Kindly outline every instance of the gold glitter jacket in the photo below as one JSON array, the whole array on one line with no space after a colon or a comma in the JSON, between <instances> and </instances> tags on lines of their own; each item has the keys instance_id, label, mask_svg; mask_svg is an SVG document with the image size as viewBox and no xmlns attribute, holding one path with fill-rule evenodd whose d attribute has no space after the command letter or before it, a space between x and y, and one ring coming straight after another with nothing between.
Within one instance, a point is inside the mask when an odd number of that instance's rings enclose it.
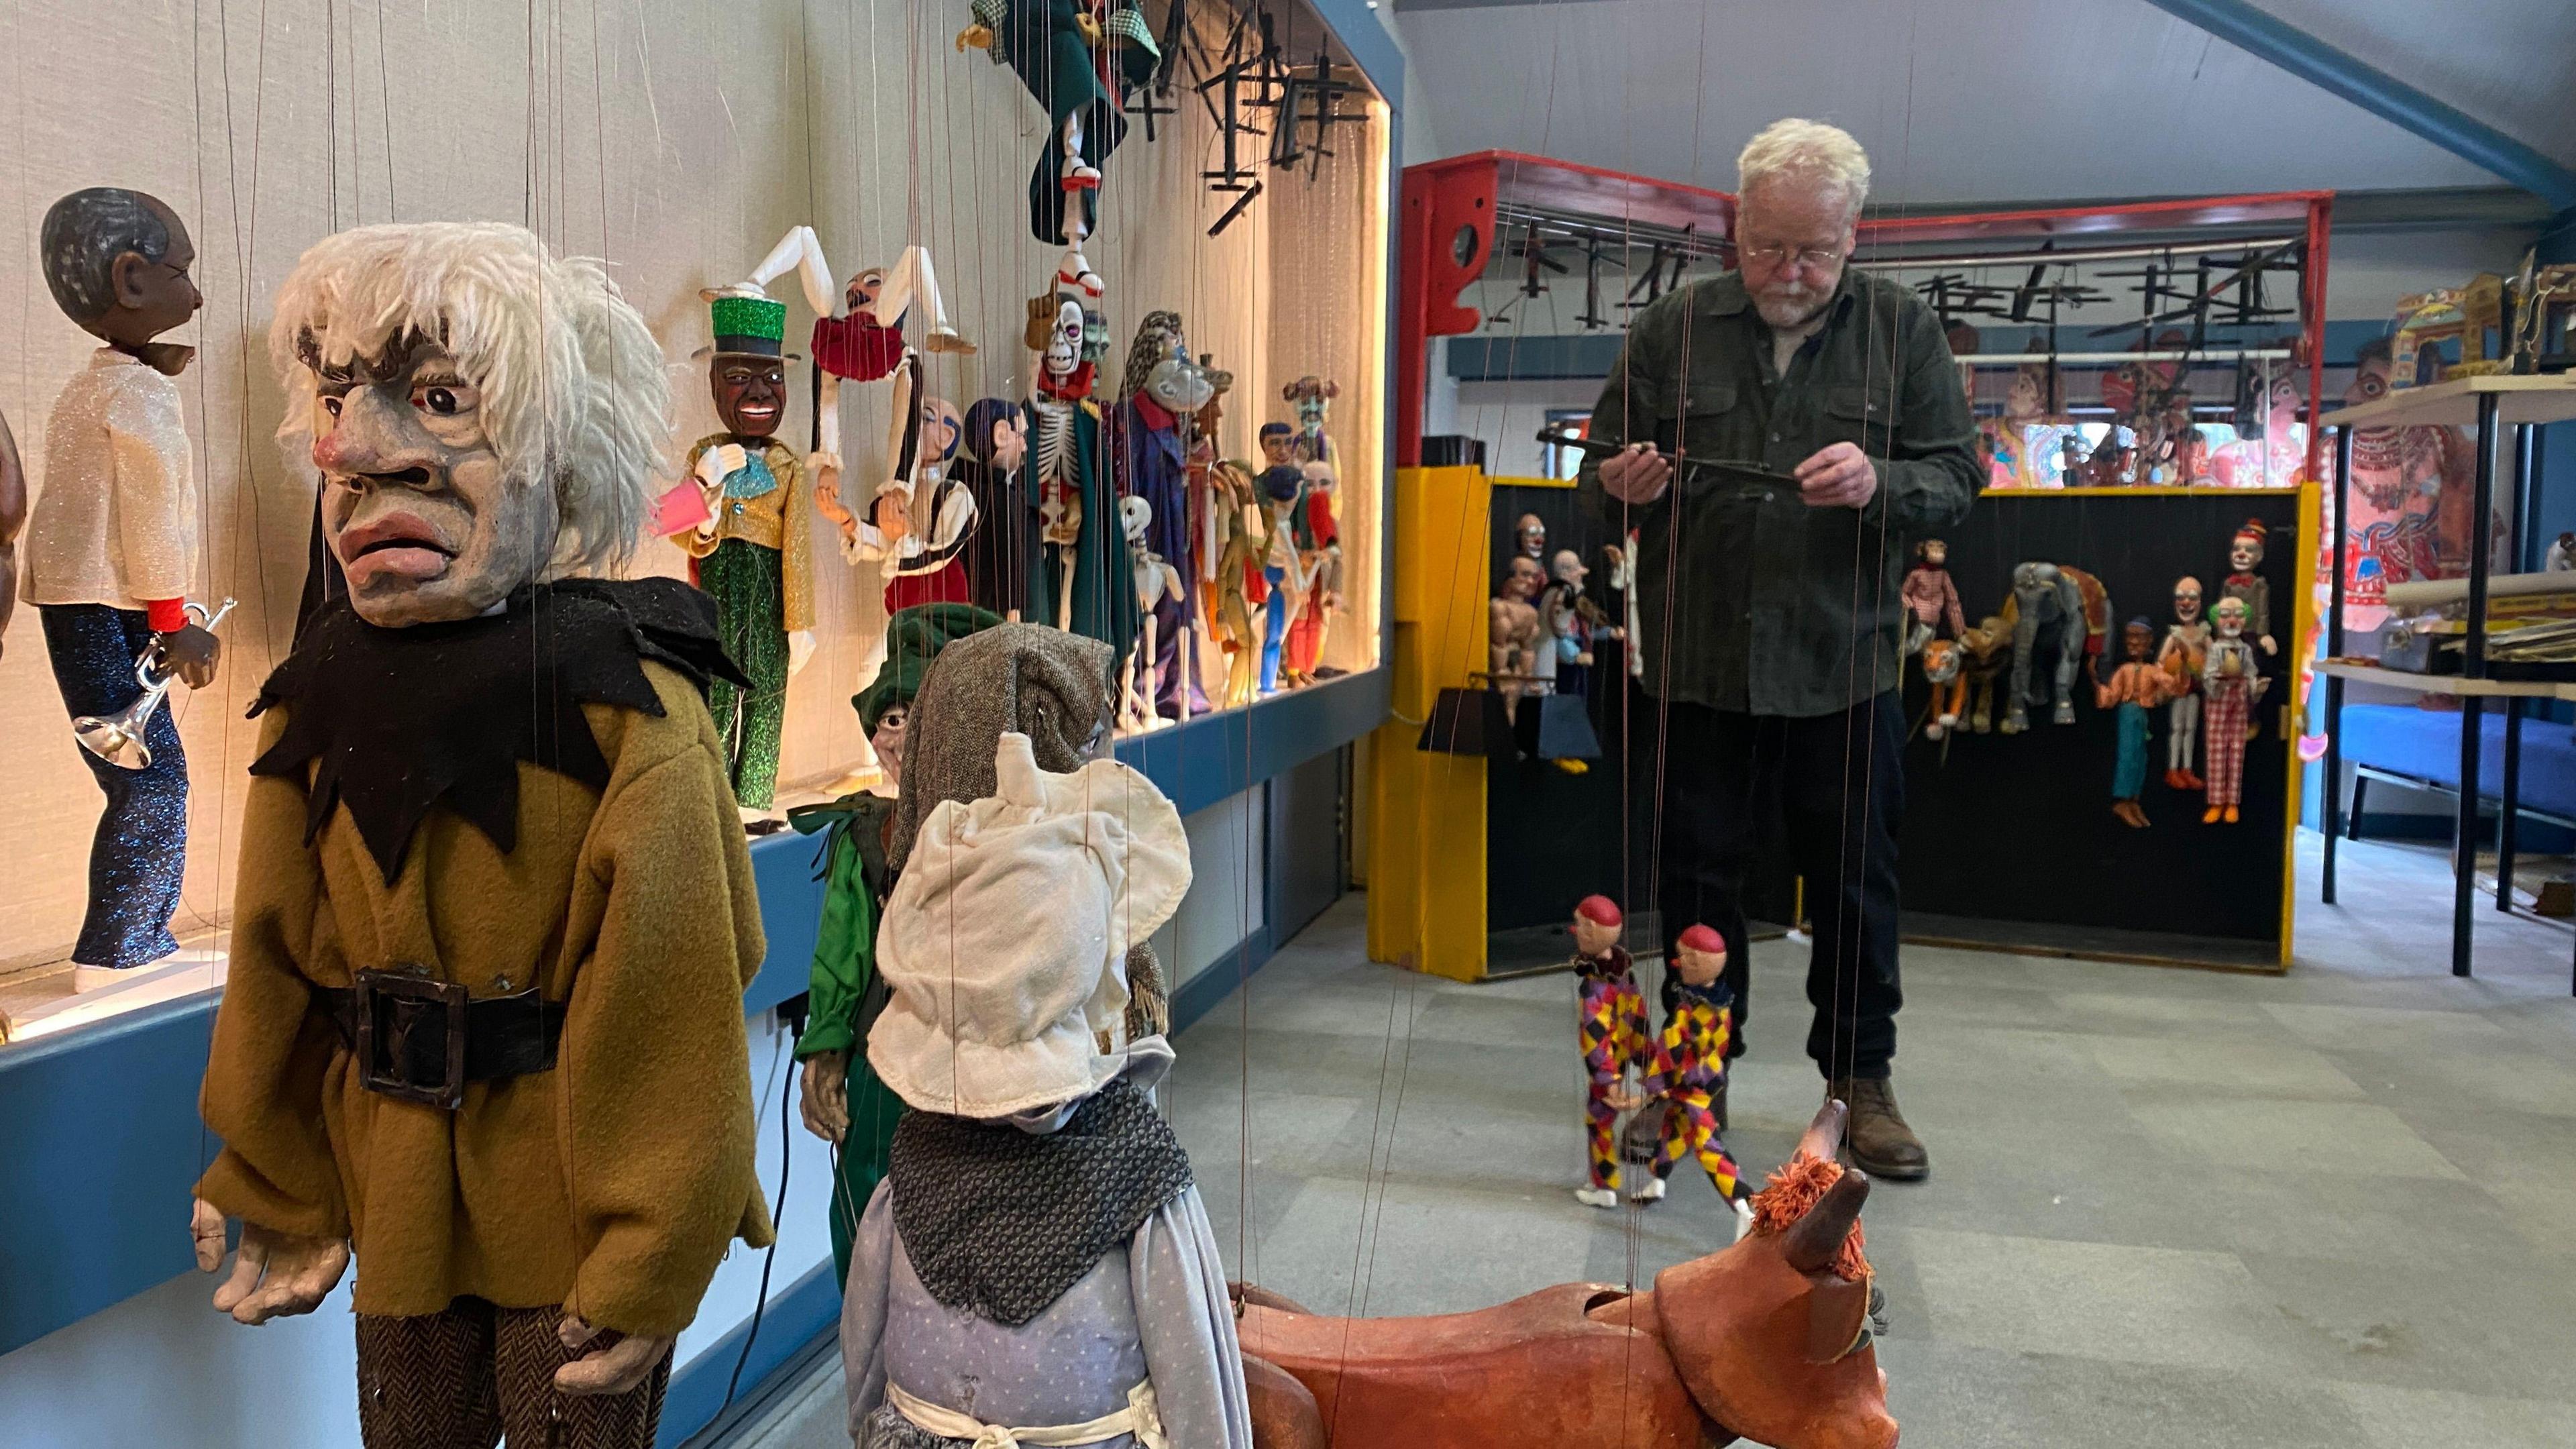
<instances>
[{"instance_id":1,"label":"gold glitter jacket","mask_svg":"<svg viewBox=\"0 0 2576 1449\"><path fill-rule=\"evenodd\" d=\"M781 553L783 611L782 630L790 634L814 628L811 557L811 491L799 457L786 445L773 441L758 452L779 485L760 498L717 498L716 529L710 536L687 530L673 539L694 558L708 557L727 538L737 538ZM693 477L700 458L709 449L737 441L733 434L719 432L700 439L687 452L682 475Z\"/></svg>"},{"instance_id":2,"label":"gold glitter jacket","mask_svg":"<svg viewBox=\"0 0 2576 1449\"><path fill-rule=\"evenodd\" d=\"M194 580L199 530L188 439L177 381L115 348L100 348L61 391L50 415L44 446L43 486L32 508L25 544L22 598L32 605L98 604L141 612L151 601L185 598Z\"/></svg>"}]
</instances>

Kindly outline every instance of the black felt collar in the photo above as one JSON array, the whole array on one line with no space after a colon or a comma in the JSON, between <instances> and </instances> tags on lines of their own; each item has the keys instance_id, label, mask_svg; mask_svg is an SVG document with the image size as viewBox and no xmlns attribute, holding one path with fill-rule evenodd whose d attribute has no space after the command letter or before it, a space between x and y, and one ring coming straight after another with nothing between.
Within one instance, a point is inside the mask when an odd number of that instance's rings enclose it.
<instances>
[{"instance_id":1,"label":"black felt collar","mask_svg":"<svg viewBox=\"0 0 2576 1449\"><path fill-rule=\"evenodd\" d=\"M389 630L364 623L343 597L317 610L299 634L297 648L265 682L249 715L285 705L288 724L278 742L252 765L252 774L299 778L311 766L306 843L311 844L336 805L345 805L389 884L398 877L410 838L433 805L442 805L474 825L505 852L516 848L519 761L529 762L602 790L610 772L580 706L605 703L659 716L665 711L642 665L648 658L678 670L703 690L714 677L747 684L720 645L712 600L678 579L630 580L566 580L514 594L501 613L463 621Z\"/></svg>"}]
</instances>

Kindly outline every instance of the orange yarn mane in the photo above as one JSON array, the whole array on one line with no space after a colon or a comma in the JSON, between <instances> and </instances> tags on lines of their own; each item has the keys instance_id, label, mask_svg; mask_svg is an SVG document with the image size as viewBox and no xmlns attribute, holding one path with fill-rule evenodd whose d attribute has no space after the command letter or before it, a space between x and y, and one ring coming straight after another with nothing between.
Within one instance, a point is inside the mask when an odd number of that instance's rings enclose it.
<instances>
[{"instance_id":1,"label":"orange yarn mane","mask_svg":"<svg viewBox=\"0 0 2576 1449\"><path fill-rule=\"evenodd\" d=\"M1751 1201L1755 1233L1780 1233L1803 1217L1843 1175L1841 1163L1802 1152L1770 1174L1765 1186ZM1855 1222L1830 1267L1836 1276L1846 1281L1860 1281L1872 1272L1864 1256L1864 1236L1859 1222Z\"/></svg>"}]
</instances>

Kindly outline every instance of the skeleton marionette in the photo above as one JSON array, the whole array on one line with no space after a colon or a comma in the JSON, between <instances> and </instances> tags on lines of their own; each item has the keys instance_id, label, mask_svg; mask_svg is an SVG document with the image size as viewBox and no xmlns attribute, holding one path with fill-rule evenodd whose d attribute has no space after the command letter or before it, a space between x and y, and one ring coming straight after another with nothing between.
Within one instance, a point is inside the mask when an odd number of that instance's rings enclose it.
<instances>
[{"instance_id":1,"label":"skeleton marionette","mask_svg":"<svg viewBox=\"0 0 2576 1449\"><path fill-rule=\"evenodd\" d=\"M728 757L735 794L746 821L762 827L774 797L788 680L809 659L814 648L810 510L813 490L796 450L775 438L785 414L788 363L799 359L782 350L785 304L725 291L709 302L713 346L701 352L722 430L697 440L684 459L688 480L664 495L655 524L692 558L692 579L714 599L726 651L750 682L747 689L720 677L711 687L710 704Z\"/></svg>"},{"instance_id":2,"label":"skeleton marionette","mask_svg":"<svg viewBox=\"0 0 2576 1449\"><path fill-rule=\"evenodd\" d=\"M1128 999L1127 952L1173 916L1190 881L1189 849L1177 810L1144 776L1109 759L1064 774L1040 769L1027 735L1000 736L988 798L945 800L921 820L879 932L876 956L893 996L868 1038L874 1072L913 1109L895 1129L887 1176L868 1203L853 1250L840 1329L852 1440L867 1449L940 1449L1043 1443L1252 1449L1248 1401L1223 1270L1186 1154L1147 1097L1173 1058L1162 1035L1116 1038ZM952 648L932 681L943 682L961 658Z\"/></svg>"},{"instance_id":3,"label":"skeleton marionette","mask_svg":"<svg viewBox=\"0 0 2576 1449\"><path fill-rule=\"evenodd\" d=\"M2174 623L2168 627L2156 661L2171 679L2167 765L2163 780L2169 789L2193 791L2205 789L2205 783L2196 770L2203 712L2201 682L2212 632L2203 614L2203 589L2197 578L2185 577L2175 583L2173 597Z\"/></svg>"},{"instance_id":4,"label":"skeleton marionette","mask_svg":"<svg viewBox=\"0 0 2576 1449\"><path fill-rule=\"evenodd\" d=\"M840 522L845 560L878 562L883 578L883 603L889 615L922 604L967 602L972 598L969 576L961 556L980 522L976 490L945 475L957 449L963 424L954 406L939 398L919 398L920 367L919 355L907 353L894 372L894 410L887 447L891 479L877 491L864 516L845 514Z\"/></svg>"},{"instance_id":5,"label":"skeleton marionette","mask_svg":"<svg viewBox=\"0 0 2576 1449\"><path fill-rule=\"evenodd\" d=\"M199 1182L194 1227L198 1266L219 1266L229 1215L243 1220L240 1254L214 1305L246 1325L316 1309L354 1257L358 1438L371 1449L495 1443L650 1449L675 1344L732 1241L767 1244L741 995L766 954L749 856L704 687L734 672L707 596L675 580L611 578L641 532L668 429L668 373L648 328L594 262L556 259L514 225L433 223L363 228L324 239L300 259L278 296L271 336L290 421L321 475L324 537L347 574L348 594L321 607L254 705L260 739L243 808L228 981L213 1026L201 1111L224 1148Z\"/></svg>"},{"instance_id":6,"label":"skeleton marionette","mask_svg":"<svg viewBox=\"0 0 2576 1449\"><path fill-rule=\"evenodd\" d=\"M1031 501L1038 515L1041 547L1032 579L1032 597L1058 627L1109 643L1115 657L1123 659L1139 633L1136 590L1114 507L1114 489L1104 462L1101 411L1092 400L1094 365L1080 360L1084 329L1083 308L1070 296L1032 302L1028 344L1041 355L1032 395L1026 405Z\"/></svg>"},{"instance_id":7,"label":"skeleton marionette","mask_svg":"<svg viewBox=\"0 0 2576 1449\"><path fill-rule=\"evenodd\" d=\"M2242 600L2247 606L2247 634L2267 656L2277 652L2276 641L2270 629L2271 609L2268 581L2257 571L2263 560L2268 529L2260 520L2250 520L2232 536L2229 554L2232 572L2225 579L2221 597Z\"/></svg>"},{"instance_id":8,"label":"skeleton marionette","mask_svg":"<svg viewBox=\"0 0 2576 1449\"><path fill-rule=\"evenodd\" d=\"M1196 574L1197 538L1191 526L1191 455L1199 417L1215 397L1215 382L1205 367L1189 358L1178 314L1160 310L1149 314L1129 351L1121 399L1109 415L1112 465L1122 493L1149 503L1148 546L1186 581ZM1209 708L1194 668L1164 667L1153 706L1165 718L1188 718ZM1182 631L1194 631L1198 615L1196 589L1184 589L1173 602ZM1171 628L1157 629L1161 664L1181 642ZM1141 576L1139 589L1151 589Z\"/></svg>"},{"instance_id":9,"label":"skeleton marionette","mask_svg":"<svg viewBox=\"0 0 2576 1449\"><path fill-rule=\"evenodd\" d=\"M2208 701L2206 716L2208 769L2203 823L2237 823L2242 794L2242 772L2247 741L2253 732L2252 709L2271 683L2259 674L2258 656L2247 637L2249 610L2242 599L2226 596L2213 608L2217 634L2209 643L2200 682Z\"/></svg>"},{"instance_id":10,"label":"skeleton marionette","mask_svg":"<svg viewBox=\"0 0 2576 1449\"><path fill-rule=\"evenodd\" d=\"M1102 182L1099 166L1127 133L1122 111L1127 93L1151 80L1161 57L1136 0L972 0L973 23L957 36L957 49L982 48L995 63L1010 66L1029 93L1047 110L1051 131L1028 183L1031 233L1039 242L1064 245L1055 280L1096 299L1105 288L1081 250L1095 220L1093 204Z\"/></svg>"},{"instance_id":11,"label":"skeleton marionette","mask_svg":"<svg viewBox=\"0 0 2576 1449\"><path fill-rule=\"evenodd\" d=\"M1191 634L1183 613L1187 593L1181 573L1151 547L1154 508L1142 496L1130 496L1119 502L1140 607L1143 634L1122 677L1129 689L1122 708L1124 722L1137 729L1150 725L1162 700L1172 699L1175 706L1162 717L1181 719L1189 717L1178 705L1179 677L1190 668L1189 649Z\"/></svg>"},{"instance_id":12,"label":"skeleton marionette","mask_svg":"<svg viewBox=\"0 0 2576 1449\"><path fill-rule=\"evenodd\" d=\"M173 680L198 690L212 684L221 653L209 613L188 601L202 542L179 376L195 349L154 339L188 323L203 301L188 274L196 256L186 227L166 203L140 192L92 187L58 199L42 220L41 251L45 280L63 314L102 344L57 396L45 430L45 484L26 517L22 595L38 612L56 686L75 727L78 754L107 799L90 846L86 909L73 953L75 989L97 986L179 950L168 924L179 903L186 852L189 776L172 711L156 703Z\"/></svg>"}]
</instances>

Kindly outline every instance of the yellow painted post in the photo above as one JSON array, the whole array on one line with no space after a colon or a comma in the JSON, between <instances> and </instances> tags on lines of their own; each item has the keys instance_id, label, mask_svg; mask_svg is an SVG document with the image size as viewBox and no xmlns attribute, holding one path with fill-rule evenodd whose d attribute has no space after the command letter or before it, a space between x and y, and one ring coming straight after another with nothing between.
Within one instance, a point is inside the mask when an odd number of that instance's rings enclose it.
<instances>
[{"instance_id":1,"label":"yellow painted post","mask_svg":"<svg viewBox=\"0 0 2576 1449\"><path fill-rule=\"evenodd\" d=\"M1369 757L1369 954L1376 960L1459 980L1481 980L1486 964L1486 763L1483 757L1424 752L1416 744L1443 687L1462 687L1485 664L1489 578L1484 556L1492 486L1480 467L1402 468L1395 473L1393 717L1372 736Z\"/></svg>"}]
</instances>

